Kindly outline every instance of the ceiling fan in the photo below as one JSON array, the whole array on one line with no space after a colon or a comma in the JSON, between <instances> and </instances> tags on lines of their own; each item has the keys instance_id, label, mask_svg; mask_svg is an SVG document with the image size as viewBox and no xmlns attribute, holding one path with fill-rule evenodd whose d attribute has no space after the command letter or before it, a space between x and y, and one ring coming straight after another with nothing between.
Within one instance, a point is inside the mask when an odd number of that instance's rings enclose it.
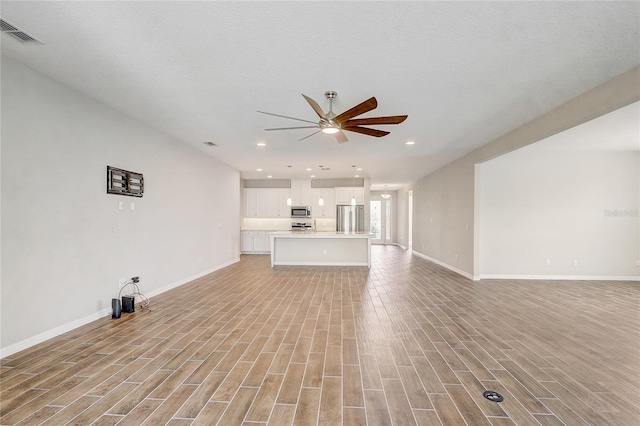
<instances>
[{"instance_id":1,"label":"ceiling fan","mask_svg":"<svg viewBox=\"0 0 640 426\"><path fill-rule=\"evenodd\" d=\"M350 131L376 137L381 137L391 133L389 132L360 126L367 125L385 125L402 123L408 116L404 115L353 119L355 117L377 108L377 101L375 97L371 97L350 109L338 115L332 111L332 102L337 96L337 92L333 91L326 91L325 96L329 101L329 110L326 114L316 101L309 97L303 94L302 95L320 118L319 122L311 121L267 112L261 111L257 111L260 113L315 124L312 126L304 126L272 128L264 129L267 131L315 128L320 129L315 132L298 140L303 140L312 136L321 131L325 133L334 135L339 143L343 143L349 141L343 131Z\"/></svg>"}]
</instances>

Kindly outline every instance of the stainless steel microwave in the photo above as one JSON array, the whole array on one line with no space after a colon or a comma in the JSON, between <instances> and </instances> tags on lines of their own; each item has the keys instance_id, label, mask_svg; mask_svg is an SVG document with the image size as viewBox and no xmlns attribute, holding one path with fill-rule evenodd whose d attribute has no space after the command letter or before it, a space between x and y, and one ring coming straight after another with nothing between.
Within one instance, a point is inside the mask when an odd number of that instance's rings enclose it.
<instances>
[{"instance_id":1,"label":"stainless steel microwave","mask_svg":"<svg viewBox=\"0 0 640 426\"><path fill-rule=\"evenodd\" d=\"M295 207L291 207L291 217L294 218L310 218L311 216L311 207L309 206L293 206Z\"/></svg>"}]
</instances>

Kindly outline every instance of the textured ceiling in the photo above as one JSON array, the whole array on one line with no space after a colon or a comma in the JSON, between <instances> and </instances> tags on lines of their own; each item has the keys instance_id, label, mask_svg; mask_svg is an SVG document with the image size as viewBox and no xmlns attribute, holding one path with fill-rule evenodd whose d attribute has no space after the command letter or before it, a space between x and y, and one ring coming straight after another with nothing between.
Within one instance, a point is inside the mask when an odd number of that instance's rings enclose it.
<instances>
[{"instance_id":1,"label":"textured ceiling","mask_svg":"<svg viewBox=\"0 0 640 426\"><path fill-rule=\"evenodd\" d=\"M323 177L352 177L352 165L358 165L376 187L393 187L413 181L580 94L640 64L640 2L187 2L76 2L2 1L0 13L4 19L45 43L38 46L23 45L3 34L1 51L48 76L136 118L240 170L243 178L307 177L322 165L331 169ZM350 142L338 145L333 137L320 133L300 142L310 129L268 132L264 128L294 126L301 123L255 112L259 110L316 121L316 115L300 94L311 96L327 111L329 105L322 95L329 89L339 92L333 108L337 114L374 95L379 108L361 117L408 114L409 118L400 125L376 127L392 133L382 139L347 132ZM203 141L214 141L218 147L206 147Z\"/></svg>"}]
</instances>

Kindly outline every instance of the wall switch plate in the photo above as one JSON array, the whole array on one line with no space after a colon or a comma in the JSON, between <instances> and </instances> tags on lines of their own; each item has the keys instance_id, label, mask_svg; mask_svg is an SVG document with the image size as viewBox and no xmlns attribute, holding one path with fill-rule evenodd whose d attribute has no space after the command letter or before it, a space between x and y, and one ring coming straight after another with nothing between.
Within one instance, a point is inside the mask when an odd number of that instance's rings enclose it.
<instances>
[{"instance_id":1,"label":"wall switch plate","mask_svg":"<svg viewBox=\"0 0 640 426\"><path fill-rule=\"evenodd\" d=\"M546 265L549 266L551 265L551 261L550 259L546 259Z\"/></svg>"},{"instance_id":2,"label":"wall switch plate","mask_svg":"<svg viewBox=\"0 0 640 426\"><path fill-rule=\"evenodd\" d=\"M133 212L136 208L135 202L131 202L130 207Z\"/></svg>"},{"instance_id":3,"label":"wall switch plate","mask_svg":"<svg viewBox=\"0 0 640 426\"><path fill-rule=\"evenodd\" d=\"M120 201L118 206L119 210L123 210L124 208L124 202Z\"/></svg>"}]
</instances>

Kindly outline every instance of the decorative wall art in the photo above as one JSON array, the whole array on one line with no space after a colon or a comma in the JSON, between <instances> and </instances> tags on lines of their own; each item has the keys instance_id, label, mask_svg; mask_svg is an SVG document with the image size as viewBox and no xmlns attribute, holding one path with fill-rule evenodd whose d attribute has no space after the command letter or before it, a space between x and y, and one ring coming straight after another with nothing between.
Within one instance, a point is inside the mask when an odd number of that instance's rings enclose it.
<instances>
[{"instance_id":1,"label":"decorative wall art","mask_svg":"<svg viewBox=\"0 0 640 426\"><path fill-rule=\"evenodd\" d=\"M143 174L129 171L109 166L107 166L107 194L114 194L138 197L142 197L144 190L144 181Z\"/></svg>"}]
</instances>

